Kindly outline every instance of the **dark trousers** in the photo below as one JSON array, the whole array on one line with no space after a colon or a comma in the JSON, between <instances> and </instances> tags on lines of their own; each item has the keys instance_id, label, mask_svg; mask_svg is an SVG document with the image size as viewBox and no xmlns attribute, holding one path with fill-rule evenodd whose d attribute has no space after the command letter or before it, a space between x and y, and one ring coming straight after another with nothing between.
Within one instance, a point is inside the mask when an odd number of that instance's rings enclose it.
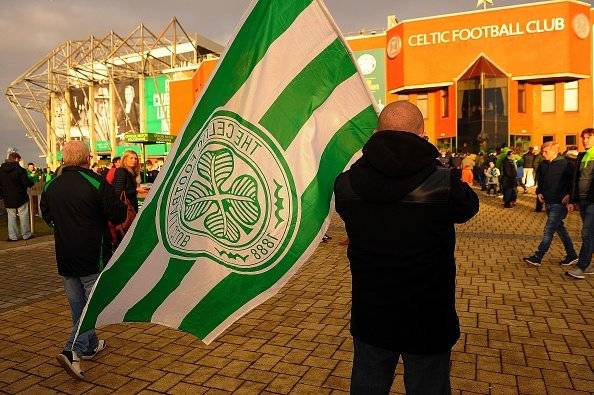
<instances>
[{"instance_id":1,"label":"dark trousers","mask_svg":"<svg viewBox=\"0 0 594 395\"><path fill-rule=\"evenodd\" d=\"M564 225L563 221L566 217L568 212L566 206L562 204L546 204L547 220L543 234L543 238L535 254L540 258L542 258L548 250L552 241L554 234L558 234L564 246L567 257L576 257L577 255L573 246L572 241L568 232Z\"/></svg>"},{"instance_id":2,"label":"dark trousers","mask_svg":"<svg viewBox=\"0 0 594 395\"><path fill-rule=\"evenodd\" d=\"M504 205L507 207L511 207L511 203L516 201L517 199L517 187L513 187L511 188L505 187L507 188L503 188L503 193Z\"/></svg>"},{"instance_id":3,"label":"dark trousers","mask_svg":"<svg viewBox=\"0 0 594 395\"><path fill-rule=\"evenodd\" d=\"M451 395L450 376L450 351L444 353L423 355L404 354L373 346L354 339L354 355L350 393L354 395L388 395L393 382L396 367L400 354L404 363L404 383L407 395Z\"/></svg>"},{"instance_id":4,"label":"dark trousers","mask_svg":"<svg viewBox=\"0 0 594 395\"><path fill-rule=\"evenodd\" d=\"M582 243L579 254L579 258L577 264L578 267L584 270L591 264L592 256L594 249L594 204L589 202L581 201L579 206L580 208L580 214L582 221L582 229L581 233Z\"/></svg>"}]
</instances>

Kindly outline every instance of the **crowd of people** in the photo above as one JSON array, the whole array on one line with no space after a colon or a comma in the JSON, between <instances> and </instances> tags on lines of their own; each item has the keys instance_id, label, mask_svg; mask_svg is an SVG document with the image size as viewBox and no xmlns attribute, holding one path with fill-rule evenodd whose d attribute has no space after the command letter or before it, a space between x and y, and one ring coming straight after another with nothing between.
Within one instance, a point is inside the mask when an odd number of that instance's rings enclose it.
<instances>
[{"instance_id":1,"label":"crowd of people","mask_svg":"<svg viewBox=\"0 0 594 395\"><path fill-rule=\"evenodd\" d=\"M137 153L131 150L125 151L121 157L115 157L108 166L99 166L90 164L93 158L84 142L74 140L64 144L62 152L63 156L62 165L53 172L48 169L40 169L33 163L24 164L18 152L10 152L5 162L0 167L0 192L8 217L8 241L28 240L33 237L30 225L30 205L29 188L40 187L42 191L38 204L42 218L54 231L58 272L62 276L64 287L72 312L73 328L63 350L56 358L74 378L84 378L80 360L92 358L106 346L105 341L99 340L93 330L75 337L78 322L95 281L124 236L139 209L139 195L148 191L141 181L153 182L158 174L158 165L147 161L147 170L142 181L140 161Z\"/></svg>"},{"instance_id":2,"label":"crowd of people","mask_svg":"<svg viewBox=\"0 0 594 395\"><path fill-rule=\"evenodd\" d=\"M564 152L560 152L559 144L552 141L546 142L540 147L529 147L525 153L521 148L502 147L488 153L470 154L463 146L459 153L440 152L439 160L443 167L461 169L461 180L471 186L477 186L488 195L492 194L503 199L503 208L511 208L516 205L518 188L527 193L529 188L534 187L536 197L534 211L547 213L547 220L543 233L543 239L532 256L522 258L525 262L538 267L549 248L555 233L559 235L567 255L558 263L562 266L577 265L566 273L575 279L584 279L587 274L594 274L594 265L590 265L593 248L591 244L594 239L594 174L592 165L594 161L594 129L588 128L582 131L581 138L586 151L579 154L577 146L567 146ZM563 222L569 213L574 210L579 211L582 221L582 246L578 255L575 250L570 236Z\"/></svg>"},{"instance_id":3,"label":"crowd of people","mask_svg":"<svg viewBox=\"0 0 594 395\"><path fill-rule=\"evenodd\" d=\"M463 181L470 185L480 186L481 190L487 195L492 195L503 198L503 208L511 208L516 205L518 187L526 194L529 188L534 187L538 184L538 168L544 160L543 153L544 147L553 143L549 142L540 147L530 147L524 152L521 146L512 148L503 146L485 153L472 154L462 149L458 152L451 153L444 150L440 151L439 160L444 167L461 169ZM576 160L578 153L576 146L568 146L561 155L573 164ZM537 200L535 204L535 211L539 212L543 210L542 203Z\"/></svg>"},{"instance_id":4,"label":"crowd of people","mask_svg":"<svg viewBox=\"0 0 594 395\"><path fill-rule=\"evenodd\" d=\"M554 234L558 233L567 252L560 265L577 265L566 274L578 279L594 273L591 263L594 237L594 128L585 129L580 136L586 151L577 155L573 148L562 155L556 142L544 143L539 152L533 148L524 153L507 147L485 154L439 152L425 137L423 117L417 106L405 101L398 101L385 107L380 115L378 130L364 146L362 157L336 179L334 187L336 211L345 222L352 282L351 332L354 344L351 390L352 394L389 393L398 361L402 356L406 391L412 393L449 394L451 349L461 334L455 303L455 224L469 221L479 211L479 200L471 186L502 196L505 208L514 207L518 189L536 187L536 211L543 210L548 214L543 239L533 256L523 260L538 267L549 248ZM81 141L69 141L63 148L64 161L54 177L45 182L40 204L43 219L55 229L56 260L72 313L72 330L57 360L74 378L84 378L81 359L91 359L107 346L92 330L75 336L79 320L94 284L138 211L138 194L146 191L141 187L139 157L134 151L127 151L101 174L91 170L91 154ZM10 216L21 216L25 209L26 189L42 176L31 163L26 171L19 163L20 155L12 152L0 169L0 191ZM582 217L582 244L578 255L563 222L568 213L577 209ZM20 219L22 236L26 239L32 236ZM427 235L431 235L430 249L427 244Z\"/></svg>"}]
</instances>

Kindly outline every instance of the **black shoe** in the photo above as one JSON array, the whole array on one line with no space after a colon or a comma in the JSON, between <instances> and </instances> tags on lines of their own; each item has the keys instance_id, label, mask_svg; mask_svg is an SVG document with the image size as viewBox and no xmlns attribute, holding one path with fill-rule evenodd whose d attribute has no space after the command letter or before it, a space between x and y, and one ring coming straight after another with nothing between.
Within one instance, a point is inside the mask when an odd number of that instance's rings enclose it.
<instances>
[{"instance_id":1,"label":"black shoe","mask_svg":"<svg viewBox=\"0 0 594 395\"><path fill-rule=\"evenodd\" d=\"M536 255L534 255L532 256L523 258L524 261L534 266L540 266L541 264L541 258Z\"/></svg>"},{"instance_id":2,"label":"black shoe","mask_svg":"<svg viewBox=\"0 0 594 395\"><path fill-rule=\"evenodd\" d=\"M15 240L8 238L5 240L8 242L16 242L19 240Z\"/></svg>"},{"instance_id":3,"label":"black shoe","mask_svg":"<svg viewBox=\"0 0 594 395\"><path fill-rule=\"evenodd\" d=\"M64 351L56 356L57 360L60 364L66 371L71 376L76 379L84 379L84 374L81 368L80 360L76 353L71 351Z\"/></svg>"},{"instance_id":4,"label":"black shoe","mask_svg":"<svg viewBox=\"0 0 594 395\"><path fill-rule=\"evenodd\" d=\"M574 264L578 262L578 258L577 256L571 257L567 256L562 260L558 263L562 266L569 266Z\"/></svg>"},{"instance_id":5,"label":"black shoe","mask_svg":"<svg viewBox=\"0 0 594 395\"><path fill-rule=\"evenodd\" d=\"M25 239L22 240L30 240L34 238L35 237L32 233L31 236L29 238Z\"/></svg>"}]
</instances>

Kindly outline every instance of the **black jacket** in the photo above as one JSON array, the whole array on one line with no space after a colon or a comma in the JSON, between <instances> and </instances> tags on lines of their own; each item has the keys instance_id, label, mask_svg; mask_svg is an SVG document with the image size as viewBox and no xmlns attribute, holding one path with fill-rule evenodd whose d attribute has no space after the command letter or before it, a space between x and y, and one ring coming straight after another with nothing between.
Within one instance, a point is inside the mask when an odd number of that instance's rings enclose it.
<instances>
[{"instance_id":1,"label":"black jacket","mask_svg":"<svg viewBox=\"0 0 594 395\"><path fill-rule=\"evenodd\" d=\"M32 187L34 183L27 177L27 171L20 166L18 162L7 161L0 166L0 195L4 202L5 208L18 208L28 201L27 188Z\"/></svg>"},{"instance_id":2,"label":"black jacket","mask_svg":"<svg viewBox=\"0 0 594 395\"><path fill-rule=\"evenodd\" d=\"M440 154L433 145L413 134L404 132L382 131L374 134L363 149L363 156L350 169L338 177L335 184L335 202L337 211L344 221L349 239L348 253L352 276L352 296L351 333L357 339L369 344L397 351L418 354L444 352L451 349L459 337L459 325L455 307L455 223L465 222L477 213L479 205L477 196L468 186L460 181L460 170L442 169L435 159Z\"/></svg>"},{"instance_id":3,"label":"black jacket","mask_svg":"<svg viewBox=\"0 0 594 395\"><path fill-rule=\"evenodd\" d=\"M115 190L116 195L120 197L122 191L124 191L128 199L134 208L137 213L138 211L137 184L134 175L124 168L120 166L115 172L113 182L113 186Z\"/></svg>"},{"instance_id":4,"label":"black jacket","mask_svg":"<svg viewBox=\"0 0 594 395\"><path fill-rule=\"evenodd\" d=\"M573 174L573 165L562 156L560 155L552 161L543 160L537 170L539 182L536 191L537 194L542 194L546 204L561 204L563 197L570 194Z\"/></svg>"},{"instance_id":5,"label":"black jacket","mask_svg":"<svg viewBox=\"0 0 594 395\"><path fill-rule=\"evenodd\" d=\"M571 196L570 200L572 203L576 203L580 201L579 193L579 183L581 167L581 162L586 152L582 152L578 154L575 162L573 178L572 177ZM586 200L590 203L594 203L594 179L590 184L590 186Z\"/></svg>"},{"instance_id":6,"label":"black jacket","mask_svg":"<svg viewBox=\"0 0 594 395\"><path fill-rule=\"evenodd\" d=\"M46 184L40 202L43 219L54 228L56 255L59 274L63 276L79 277L99 273L111 257L111 238L107 224L108 220L115 224L122 223L126 216L126 207L116 196L112 186L91 170L73 166L63 167L62 174Z\"/></svg>"},{"instance_id":7,"label":"black jacket","mask_svg":"<svg viewBox=\"0 0 594 395\"><path fill-rule=\"evenodd\" d=\"M501 188L513 188L517 187L517 170L515 165L513 161L507 158L503 162L502 166L501 177Z\"/></svg>"},{"instance_id":8,"label":"black jacket","mask_svg":"<svg viewBox=\"0 0 594 395\"><path fill-rule=\"evenodd\" d=\"M525 169L528 168L534 168L536 155L533 153L527 153L522 156L523 161L523 166Z\"/></svg>"}]
</instances>

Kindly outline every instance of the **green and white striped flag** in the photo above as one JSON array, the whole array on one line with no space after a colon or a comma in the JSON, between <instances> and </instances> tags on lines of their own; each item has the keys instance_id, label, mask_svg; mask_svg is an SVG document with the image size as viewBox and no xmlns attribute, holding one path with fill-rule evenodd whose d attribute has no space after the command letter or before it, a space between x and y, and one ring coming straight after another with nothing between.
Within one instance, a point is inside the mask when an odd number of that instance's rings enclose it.
<instances>
[{"instance_id":1,"label":"green and white striped flag","mask_svg":"<svg viewBox=\"0 0 594 395\"><path fill-rule=\"evenodd\" d=\"M275 294L315 250L328 226L334 181L371 135L377 124L376 108L341 34L321 0L259 0L252 3L171 153L150 195L119 249L99 278L81 319L80 332L119 322L151 322L186 331L208 343L240 317Z\"/></svg>"}]
</instances>

